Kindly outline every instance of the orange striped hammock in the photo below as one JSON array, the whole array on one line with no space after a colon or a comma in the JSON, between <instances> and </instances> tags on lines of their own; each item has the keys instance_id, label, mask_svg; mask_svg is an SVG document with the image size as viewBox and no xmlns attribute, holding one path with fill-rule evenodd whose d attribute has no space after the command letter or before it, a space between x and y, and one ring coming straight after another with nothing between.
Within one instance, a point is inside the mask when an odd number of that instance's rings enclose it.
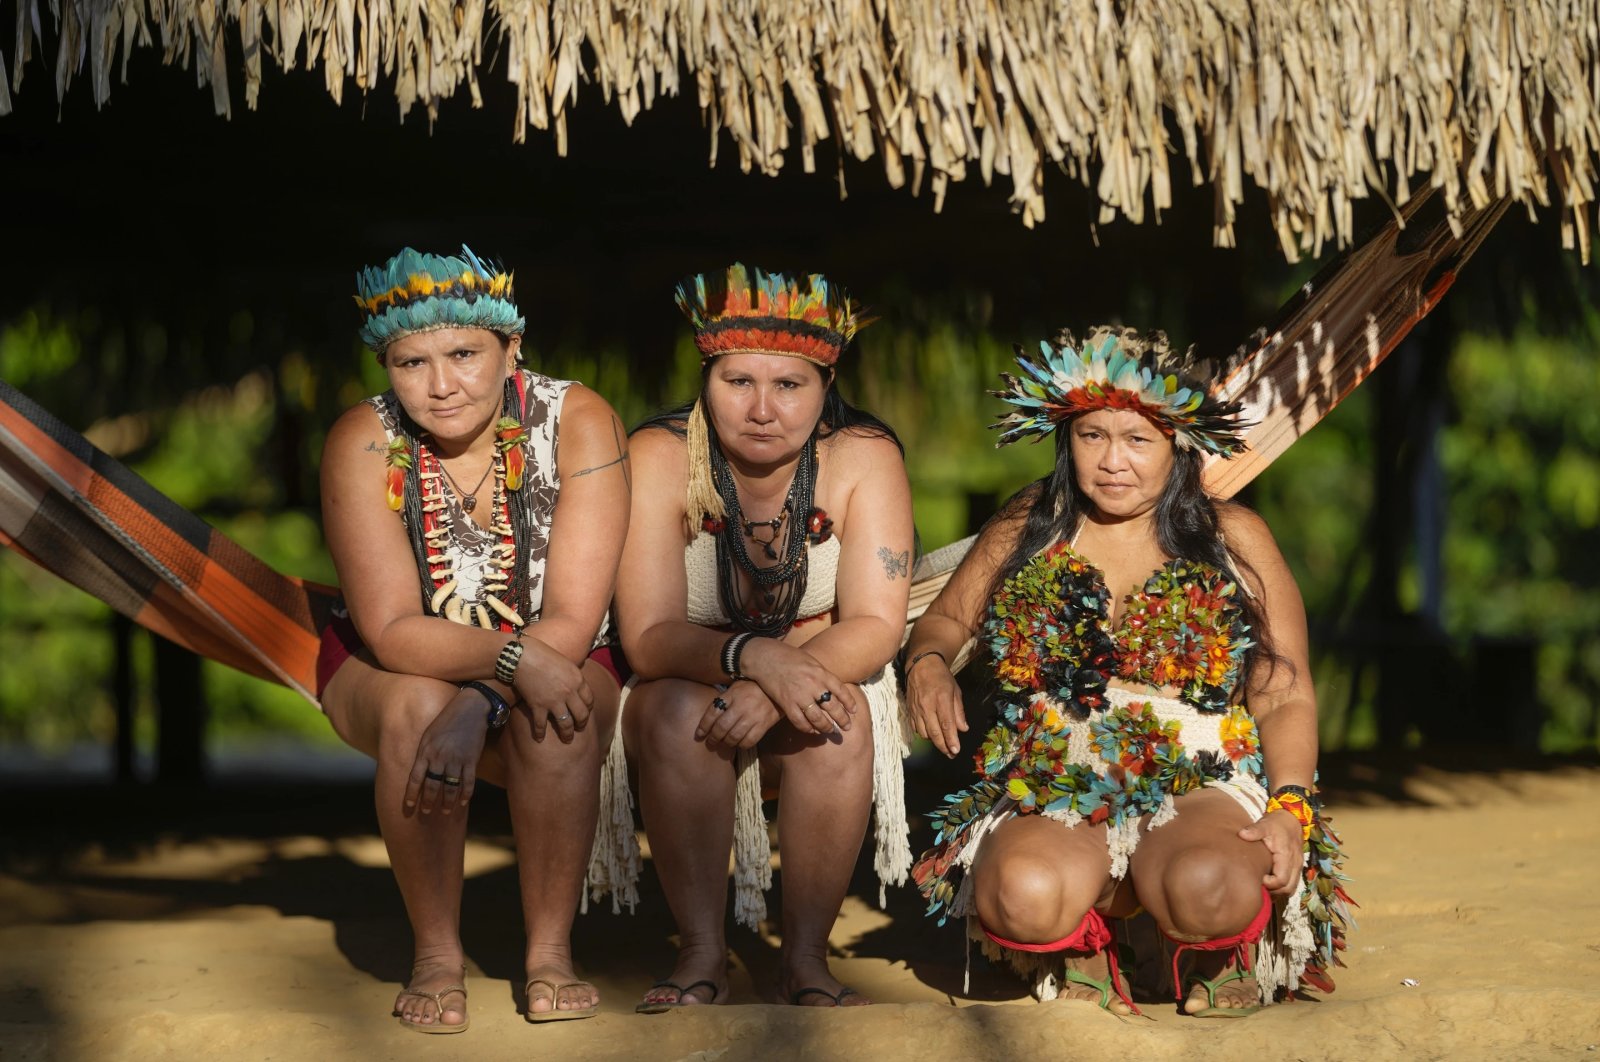
<instances>
[{"instance_id":1,"label":"orange striped hammock","mask_svg":"<svg viewBox=\"0 0 1600 1062\"><path fill-rule=\"evenodd\" d=\"M320 632L338 595L337 589L280 574L168 498L5 382L0 380L0 542L149 629L205 657L286 686L315 703L315 670ZM1221 497L1235 494L1363 381L1443 296L1459 270L1506 210L1505 199L1468 215L1455 232L1447 221L1411 226L1428 194L1422 194L1361 245L1341 256L1300 289L1273 322L1240 346L1212 391L1245 404L1246 418L1255 422L1241 457L1207 466L1206 486ZM914 570L909 618L920 617L972 544L968 538L925 555Z\"/></svg>"}]
</instances>

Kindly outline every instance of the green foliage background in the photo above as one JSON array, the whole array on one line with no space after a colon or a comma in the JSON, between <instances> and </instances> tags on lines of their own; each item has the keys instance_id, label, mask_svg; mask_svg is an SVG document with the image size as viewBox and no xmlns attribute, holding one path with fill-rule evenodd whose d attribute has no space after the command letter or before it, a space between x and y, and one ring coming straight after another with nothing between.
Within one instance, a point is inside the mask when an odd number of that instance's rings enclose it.
<instances>
[{"instance_id":1,"label":"green foliage background","mask_svg":"<svg viewBox=\"0 0 1600 1062\"><path fill-rule=\"evenodd\" d=\"M1595 748L1600 687L1600 537L1600 404L1594 403L1594 361L1583 339L1551 338L1526 329L1508 340L1466 333L1453 350L1449 380L1454 416L1437 441L1448 503L1441 624L1457 661L1466 661L1480 638L1536 639L1542 748L1550 752ZM225 383L169 397L145 410L76 426L163 491L284 572L334 582L314 511L314 470L324 428L339 409L383 388L382 371L352 344L348 357L328 366L292 350ZM984 393L1011 359L1011 349L988 335L981 304L870 327L840 380L848 397L894 424L906 445L921 541L928 550L956 539L1010 492L1048 469L1050 447L1022 445L997 451L987 428L999 406ZM1312 622L1325 745L1362 746L1375 739L1372 698L1348 629L1371 569L1364 541L1374 502L1374 406L1370 385L1359 390L1260 478L1247 497L1269 520L1300 582ZM111 739L111 617L107 607L6 551L0 556L0 741L46 748ZM0 329L0 375L68 420L85 370L111 372L117 360L184 342L157 329L135 330L124 346L84 349L95 323L34 311ZM667 370L645 379L625 348L566 341L535 359L543 372L586 381L610 400L627 423L691 395L697 383L697 358L685 333ZM214 740L287 733L315 741L336 741L315 708L282 689L209 663L204 672ZM266 457L287 445L298 454L303 505ZM136 638L136 689L149 691L149 636ZM1407 609L1419 607L1418 573L1404 571L1400 598ZM148 742L153 706L140 703L138 732ZM233 325L234 339L248 338L253 323L243 314ZM282 425L297 426L286 445Z\"/></svg>"}]
</instances>

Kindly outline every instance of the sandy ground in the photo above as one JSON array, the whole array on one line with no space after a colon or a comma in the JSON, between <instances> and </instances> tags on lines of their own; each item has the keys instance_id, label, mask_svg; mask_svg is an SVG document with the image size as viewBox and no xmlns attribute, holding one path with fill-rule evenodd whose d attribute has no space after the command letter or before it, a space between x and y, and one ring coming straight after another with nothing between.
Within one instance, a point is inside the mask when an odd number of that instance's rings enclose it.
<instances>
[{"instance_id":1,"label":"sandy ground","mask_svg":"<svg viewBox=\"0 0 1600 1062\"><path fill-rule=\"evenodd\" d=\"M836 971L879 1005L836 1013L763 1004L776 971L776 939L739 930L732 935L734 1005L638 1017L631 1009L645 985L670 968L670 922L653 890L632 918L594 909L580 919L576 939L581 967L603 990L602 1015L595 1020L530 1027L518 1014L520 936L503 806L475 809L463 930L471 960L472 1028L460 1037L422 1037L396 1027L387 1010L410 958L408 933L363 788L347 784L214 786L198 793L100 788L0 789L0 1062L42 1059L530 1059L805 1059L1126 1057L1144 1059L1600 1059L1600 768L1574 765L1496 772L1435 765L1393 771L1347 763L1332 788L1337 825L1346 839L1361 923L1334 995L1233 1021L1188 1020L1160 999L1145 1008L1151 1019L1120 1020L1083 1003L1036 1004L1013 979L974 960L972 998L961 998L962 948L955 929L935 930L910 890L891 894L888 911L876 909L876 887L861 873L835 932Z\"/></svg>"}]
</instances>

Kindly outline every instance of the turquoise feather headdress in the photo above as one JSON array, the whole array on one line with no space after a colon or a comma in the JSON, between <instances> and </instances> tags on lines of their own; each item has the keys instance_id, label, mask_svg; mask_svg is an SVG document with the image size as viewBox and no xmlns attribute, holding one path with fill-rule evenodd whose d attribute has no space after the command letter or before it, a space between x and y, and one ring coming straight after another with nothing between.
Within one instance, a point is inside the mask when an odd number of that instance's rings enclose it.
<instances>
[{"instance_id":1,"label":"turquoise feather headdress","mask_svg":"<svg viewBox=\"0 0 1600 1062\"><path fill-rule=\"evenodd\" d=\"M1052 340L1041 342L1038 360L1031 359L1019 345L1016 358L1025 376L1001 373L1007 387L990 393L1016 407L993 427L1001 430L997 448L1030 436L1041 438L1053 432L1059 424L1081 414L1100 409L1127 409L1142 414L1177 445L1229 458L1245 448L1239 402L1221 402L1209 394L1191 356L1171 351L1164 333L1154 332L1142 337L1136 330L1101 327L1093 329L1080 350L1070 332L1062 331Z\"/></svg>"},{"instance_id":2,"label":"turquoise feather headdress","mask_svg":"<svg viewBox=\"0 0 1600 1062\"><path fill-rule=\"evenodd\" d=\"M443 328L466 327L485 328L503 335L520 334L526 325L514 302L513 275L482 259L463 244L460 257L425 254L407 247L379 267L368 267L357 273L355 299L365 316L359 334L369 348L381 355L387 346L406 335Z\"/></svg>"}]
</instances>

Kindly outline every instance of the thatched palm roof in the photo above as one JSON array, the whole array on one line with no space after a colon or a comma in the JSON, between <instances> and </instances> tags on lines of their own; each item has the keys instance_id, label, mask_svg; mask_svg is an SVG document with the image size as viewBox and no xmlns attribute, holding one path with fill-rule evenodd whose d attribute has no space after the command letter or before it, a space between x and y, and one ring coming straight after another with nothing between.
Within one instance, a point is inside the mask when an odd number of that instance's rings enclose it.
<instances>
[{"instance_id":1,"label":"thatched palm roof","mask_svg":"<svg viewBox=\"0 0 1600 1062\"><path fill-rule=\"evenodd\" d=\"M49 0L59 15L53 71L58 95L87 73L97 102L107 99L120 56L123 77L131 48L155 48L211 86L218 113L231 114L230 70L242 62L245 105L257 107L263 61L321 69L330 95L393 89L403 115L466 91L479 104L481 77L505 76L517 89L513 136L550 129L564 153L567 116L585 82L595 83L629 122L663 95L677 96L690 81L713 134L729 132L743 168L775 175L795 151L810 172L819 142L833 140L838 159L879 157L891 185L931 186L936 209L953 180L1009 178L1013 205L1028 226L1045 218L1044 172L1053 163L1094 191L1101 220L1158 218L1171 203L1175 147L1189 161L1189 179L1215 188L1215 240L1226 246L1249 185L1261 188L1287 257L1352 239L1352 201L1376 194L1403 203L1421 182L1439 186L1453 215L1499 198L1563 208L1563 242L1589 250L1587 211L1596 193L1599 0L609 0ZM44 49L40 0L12 0L18 6L9 87L18 92L32 52ZM0 49L0 115L10 111L5 55Z\"/></svg>"}]
</instances>

